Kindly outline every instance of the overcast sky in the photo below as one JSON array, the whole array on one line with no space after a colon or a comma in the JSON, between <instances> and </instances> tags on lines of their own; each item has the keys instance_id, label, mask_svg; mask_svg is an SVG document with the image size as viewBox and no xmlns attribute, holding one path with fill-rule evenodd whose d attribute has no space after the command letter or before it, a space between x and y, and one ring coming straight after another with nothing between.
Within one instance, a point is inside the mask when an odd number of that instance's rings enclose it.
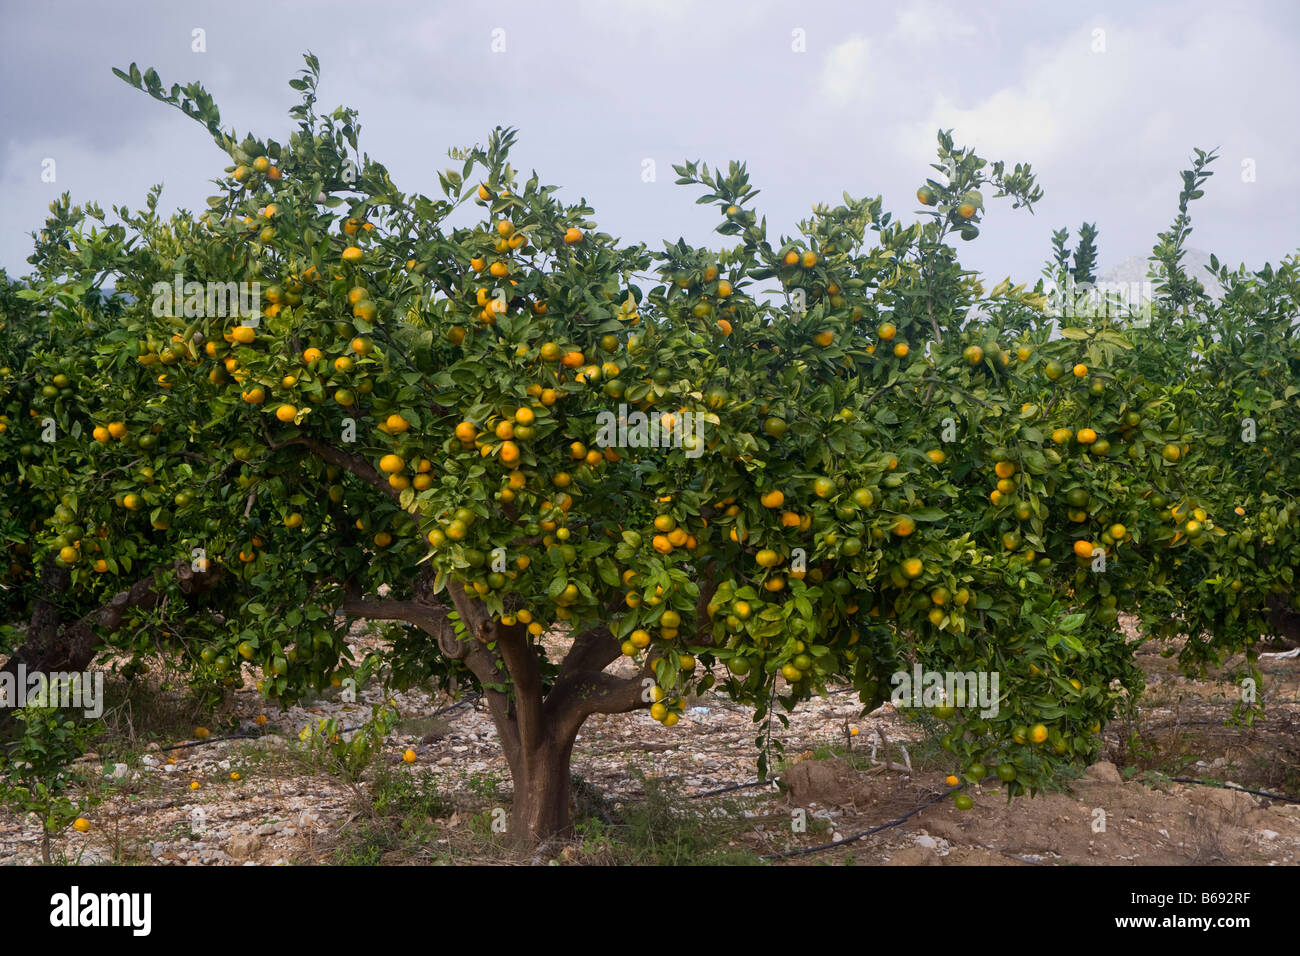
<instances>
[{"instance_id":1,"label":"overcast sky","mask_svg":"<svg viewBox=\"0 0 1300 956\"><path fill-rule=\"evenodd\" d=\"M140 206L150 184L162 182L164 207L200 209L225 161L201 126L112 77L111 66L154 66L167 85L198 80L216 97L225 127L286 140L296 94L286 86L309 49L322 61L321 108L345 104L360 109L363 150L386 164L400 188L436 195L448 148L483 141L498 123L521 131L513 165L592 203L602 230L658 248L662 239L721 244L710 207L694 206L695 192L673 184L672 162L746 160L773 236L792 232L814 203L881 194L894 214L911 219L940 126L990 159L1031 162L1046 195L1033 216L993 203L980 240L962 246L963 261L998 278L1037 279L1054 228L1093 220L1100 228L1101 269L1148 250L1176 212L1179 177L1194 147L1221 149L1205 198L1195 204L1193 246L1254 268L1300 249L1299 152L1300 4L1223 2L1040 3L597 0L468 3L313 2L81 2L0 0L0 268L20 276L50 200L67 190L75 201ZM41 181L45 159L55 160L55 183ZM657 181L642 181L647 158L657 164ZM195 29L202 29L207 52L193 51Z\"/></svg>"}]
</instances>

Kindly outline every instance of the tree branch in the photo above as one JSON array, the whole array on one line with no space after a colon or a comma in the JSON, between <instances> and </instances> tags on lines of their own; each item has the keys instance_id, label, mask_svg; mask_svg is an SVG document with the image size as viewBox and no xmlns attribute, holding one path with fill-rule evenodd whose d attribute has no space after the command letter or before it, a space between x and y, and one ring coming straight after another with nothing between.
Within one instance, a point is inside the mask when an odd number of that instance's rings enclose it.
<instances>
[{"instance_id":1,"label":"tree branch","mask_svg":"<svg viewBox=\"0 0 1300 956\"><path fill-rule=\"evenodd\" d=\"M269 443L273 451L293 446L303 446L328 463L348 471L386 495L395 502L400 502L400 492L391 485L386 478L382 475L363 458L342 451L308 436L302 435L286 441Z\"/></svg>"}]
</instances>

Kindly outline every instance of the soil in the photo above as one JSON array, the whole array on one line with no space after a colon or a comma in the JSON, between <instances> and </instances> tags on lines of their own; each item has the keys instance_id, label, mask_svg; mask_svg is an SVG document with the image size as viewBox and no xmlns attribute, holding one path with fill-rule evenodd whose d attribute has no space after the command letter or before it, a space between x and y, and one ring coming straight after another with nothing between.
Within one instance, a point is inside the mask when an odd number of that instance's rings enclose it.
<instances>
[{"instance_id":1,"label":"soil","mask_svg":"<svg viewBox=\"0 0 1300 956\"><path fill-rule=\"evenodd\" d=\"M1060 790L1007 802L991 780L971 790L975 809L959 812L947 795L945 754L922 729L887 705L865 716L854 693L833 693L800 708L772 733L785 748L781 787L756 783L757 729L750 711L711 694L691 701L679 725L666 729L643 713L592 718L578 739L573 759L580 818L602 817L616 827L628 810L668 793L676 812L716 821L717 849L750 859L812 848L884 825L880 831L826 850L775 861L788 865L843 863L902 865L1109 865L1192 864L1295 865L1300 849L1300 659L1263 659L1265 715L1248 727L1229 723L1238 687L1214 676L1201 680L1179 676L1173 661L1148 644L1138 655L1149 682L1139 709L1104 729L1105 757ZM402 719L361 783L352 785L305 755L298 732L332 716L347 729L361 724L383 697L381 687L364 687L350 703L337 691L283 711L265 704L250 686L227 696L209 738L142 742L127 704L109 715L119 732L80 762L90 783L79 790L90 832L69 831L55 843L66 862L183 865L346 863L350 836L374 822L373 781L377 771L436 782L441 807L424 842L398 844L365 862L615 862L590 839L548 846L528 860L501 847L491 824L509 804L509 777L486 710L475 698L415 689L391 695ZM0 809L0 864L34 864L40 861L40 830L35 819ZM181 713L184 692L152 687L155 706L170 695ZM358 650L374 641L359 629Z\"/></svg>"}]
</instances>

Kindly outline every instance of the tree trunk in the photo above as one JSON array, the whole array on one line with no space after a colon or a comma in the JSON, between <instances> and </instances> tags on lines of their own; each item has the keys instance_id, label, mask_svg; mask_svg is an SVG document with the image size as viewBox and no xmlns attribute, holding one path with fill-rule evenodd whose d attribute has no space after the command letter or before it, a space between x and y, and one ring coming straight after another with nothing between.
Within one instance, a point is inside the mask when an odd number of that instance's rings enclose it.
<instances>
[{"instance_id":1,"label":"tree trunk","mask_svg":"<svg viewBox=\"0 0 1300 956\"><path fill-rule=\"evenodd\" d=\"M1294 645L1300 645L1300 615L1287 600L1275 597L1267 601L1266 612L1268 621L1274 632L1278 637Z\"/></svg>"},{"instance_id":2,"label":"tree trunk","mask_svg":"<svg viewBox=\"0 0 1300 956\"><path fill-rule=\"evenodd\" d=\"M528 753L516 752L513 757L507 753L514 789L514 797L507 832L508 841L518 846L532 847L568 833L571 827L571 793L570 762L574 739L556 740L549 736L538 742Z\"/></svg>"},{"instance_id":3,"label":"tree trunk","mask_svg":"<svg viewBox=\"0 0 1300 956\"><path fill-rule=\"evenodd\" d=\"M488 613L484 604L466 592L461 584L452 580L446 587L466 632L463 639L450 624L447 608L433 603L430 595L401 600L367 597L351 591L342 609L361 618L405 620L435 637L444 655L463 662L478 678L512 776L514 798L505 833L509 842L519 848L534 848L569 832L572 826L570 761L575 740L585 720L593 714L625 713L650 706L644 683L654 674L648 662L634 678L623 678L602 672L604 667L621 655L619 645L607 627L598 626L577 635L549 689L542 677L540 651L522 624L504 625Z\"/></svg>"}]
</instances>

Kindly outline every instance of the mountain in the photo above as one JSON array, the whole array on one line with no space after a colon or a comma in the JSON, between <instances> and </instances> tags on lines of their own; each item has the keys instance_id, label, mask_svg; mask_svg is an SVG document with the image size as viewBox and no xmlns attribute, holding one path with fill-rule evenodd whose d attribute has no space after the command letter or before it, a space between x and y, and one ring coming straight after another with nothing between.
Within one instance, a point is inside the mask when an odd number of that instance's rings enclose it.
<instances>
[{"instance_id":1,"label":"mountain","mask_svg":"<svg viewBox=\"0 0 1300 956\"><path fill-rule=\"evenodd\" d=\"M1155 280L1148 279L1148 269L1155 264L1145 257L1133 256L1102 272L1098 276L1099 283L1115 284L1125 286L1135 291L1140 290L1144 282L1151 282L1154 286ZM1183 258L1182 263L1185 272L1202 283L1210 297L1217 300L1222 297L1223 291L1217 280L1206 272L1210 257L1208 253L1198 249L1187 249ZM1139 294L1134 298L1144 298Z\"/></svg>"}]
</instances>

